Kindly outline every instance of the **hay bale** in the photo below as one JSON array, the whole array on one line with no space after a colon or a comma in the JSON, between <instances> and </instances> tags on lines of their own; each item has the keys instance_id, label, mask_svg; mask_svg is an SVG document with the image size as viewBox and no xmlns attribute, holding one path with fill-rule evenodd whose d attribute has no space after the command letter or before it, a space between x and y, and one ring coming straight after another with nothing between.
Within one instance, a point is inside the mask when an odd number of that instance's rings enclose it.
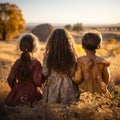
<instances>
[{"instance_id":1,"label":"hay bale","mask_svg":"<svg viewBox=\"0 0 120 120\"><path fill-rule=\"evenodd\" d=\"M32 33L38 37L40 41L44 41L45 42L50 34L51 34L52 31L53 33L54 27L52 25L48 24L41 24L32 29Z\"/></svg>"}]
</instances>

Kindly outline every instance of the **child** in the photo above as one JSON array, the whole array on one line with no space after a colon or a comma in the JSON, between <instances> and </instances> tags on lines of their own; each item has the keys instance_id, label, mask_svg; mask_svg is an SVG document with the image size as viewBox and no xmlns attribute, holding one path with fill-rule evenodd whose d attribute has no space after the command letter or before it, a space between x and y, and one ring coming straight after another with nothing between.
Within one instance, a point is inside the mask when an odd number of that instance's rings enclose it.
<instances>
[{"instance_id":1,"label":"child","mask_svg":"<svg viewBox=\"0 0 120 120\"><path fill-rule=\"evenodd\" d=\"M51 35L47 42L43 65L43 74L45 78L46 76L46 84L43 93L43 101L49 103L54 103L67 104L71 102L76 100L78 96L78 92L77 88L73 82L72 82L71 78L73 75L75 70L76 64L76 55L73 43L71 37L67 31L63 29L56 29Z\"/></svg>"},{"instance_id":2,"label":"child","mask_svg":"<svg viewBox=\"0 0 120 120\"><path fill-rule=\"evenodd\" d=\"M78 84L80 91L86 92L90 92L94 94L96 92L101 94L104 93L105 95L107 91L108 93L107 87L109 80L109 69L108 71L109 62L108 62L103 58L96 55L96 50L99 49L101 44L102 38L101 34L96 31L97 32L92 31L94 32L89 32L85 34L82 38L82 46L85 51L86 55L78 58L77 61L78 64L77 69L73 78L74 82L77 84Z\"/></svg>"},{"instance_id":3,"label":"child","mask_svg":"<svg viewBox=\"0 0 120 120\"><path fill-rule=\"evenodd\" d=\"M9 85L11 89L11 91L8 95L5 102L6 102L7 105L17 105L26 104L30 103L31 105L35 102L41 99L42 98L42 94L41 93L37 91L37 87L40 87L42 83L41 84L42 73L42 69L41 64L38 60L34 58L32 54L36 52L37 51L38 41L36 37L32 34L25 34L21 39L19 45L19 47L22 52L20 58L16 60L10 71L10 73L7 79Z\"/></svg>"}]
</instances>

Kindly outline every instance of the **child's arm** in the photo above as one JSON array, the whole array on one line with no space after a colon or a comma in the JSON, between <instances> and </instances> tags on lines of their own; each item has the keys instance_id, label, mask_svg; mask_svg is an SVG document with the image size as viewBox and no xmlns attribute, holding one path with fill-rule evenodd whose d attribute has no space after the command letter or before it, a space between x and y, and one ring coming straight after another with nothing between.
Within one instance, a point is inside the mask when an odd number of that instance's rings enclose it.
<instances>
[{"instance_id":1,"label":"child's arm","mask_svg":"<svg viewBox=\"0 0 120 120\"><path fill-rule=\"evenodd\" d=\"M43 65L42 74L43 72L44 79L48 79L47 78L49 75L50 74L49 71L47 67L47 60L46 62L47 58L44 58Z\"/></svg>"},{"instance_id":2,"label":"child's arm","mask_svg":"<svg viewBox=\"0 0 120 120\"><path fill-rule=\"evenodd\" d=\"M38 86L41 86L42 84L42 67L40 62L38 61L37 61L34 67L33 75L33 79L34 83Z\"/></svg>"},{"instance_id":3,"label":"child's arm","mask_svg":"<svg viewBox=\"0 0 120 120\"><path fill-rule=\"evenodd\" d=\"M7 78L8 83L11 89L13 89L11 88L15 85L16 81L16 75L18 64L17 66L18 62L18 59L13 65L10 70L10 72Z\"/></svg>"},{"instance_id":4,"label":"child's arm","mask_svg":"<svg viewBox=\"0 0 120 120\"><path fill-rule=\"evenodd\" d=\"M105 63L104 66L102 76L103 76L103 80L106 84L107 85L109 81L110 77L110 72L108 67L109 65Z\"/></svg>"},{"instance_id":5,"label":"child's arm","mask_svg":"<svg viewBox=\"0 0 120 120\"><path fill-rule=\"evenodd\" d=\"M82 75L81 70L81 66L78 62L76 69L76 70L73 77L72 76L72 80L77 84L80 84L82 81Z\"/></svg>"}]
</instances>

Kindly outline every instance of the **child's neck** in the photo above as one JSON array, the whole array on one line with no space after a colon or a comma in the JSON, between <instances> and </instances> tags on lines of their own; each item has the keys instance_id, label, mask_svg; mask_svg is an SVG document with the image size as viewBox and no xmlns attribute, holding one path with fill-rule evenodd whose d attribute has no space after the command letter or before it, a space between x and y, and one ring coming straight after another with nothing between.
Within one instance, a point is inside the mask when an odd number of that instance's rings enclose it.
<instances>
[{"instance_id":1,"label":"child's neck","mask_svg":"<svg viewBox=\"0 0 120 120\"><path fill-rule=\"evenodd\" d=\"M95 50L91 51L92 50L86 50L85 48L86 56L92 59L94 59L96 56L96 51Z\"/></svg>"}]
</instances>

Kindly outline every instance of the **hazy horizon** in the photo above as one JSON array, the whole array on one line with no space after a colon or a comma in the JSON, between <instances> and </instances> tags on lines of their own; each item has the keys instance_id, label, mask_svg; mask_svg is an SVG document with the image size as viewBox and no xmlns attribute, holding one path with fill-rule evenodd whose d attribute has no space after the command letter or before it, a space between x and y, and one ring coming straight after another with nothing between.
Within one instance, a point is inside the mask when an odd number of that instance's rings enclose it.
<instances>
[{"instance_id":1,"label":"hazy horizon","mask_svg":"<svg viewBox=\"0 0 120 120\"><path fill-rule=\"evenodd\" d=\"M59 23L45 22L27 22L26 25L29 26L34 26L42 24L50 24L54 26L63 26L63 27L68 24L73 25L79 22L73 23ZM107 23L109 24L103 23L82 23L85 28L85 26L88 27L92 26L90 27L95 26L93 27L98 26L120 26L120 23Z\"/></svg>"}]
</instances>

